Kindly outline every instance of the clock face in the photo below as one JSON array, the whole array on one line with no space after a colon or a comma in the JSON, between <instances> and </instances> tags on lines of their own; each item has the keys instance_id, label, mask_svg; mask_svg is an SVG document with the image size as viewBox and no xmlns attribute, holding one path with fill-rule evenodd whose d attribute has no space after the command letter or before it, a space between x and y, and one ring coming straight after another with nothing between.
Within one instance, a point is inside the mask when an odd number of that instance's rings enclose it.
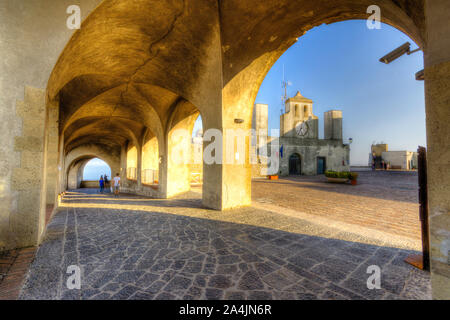
<instances>
[{"instance_id":1,"label":"clock face","mask_svg":"<svg viewBox=\"0 0 450 320\"><path fill-rule=\"evenodd\" d=\"M296 127L296 131L299 136L304 137L307 133L309 129L309 127L307 123L306 122L302 122L299 126Z\"/></svg>"}]
</instances>

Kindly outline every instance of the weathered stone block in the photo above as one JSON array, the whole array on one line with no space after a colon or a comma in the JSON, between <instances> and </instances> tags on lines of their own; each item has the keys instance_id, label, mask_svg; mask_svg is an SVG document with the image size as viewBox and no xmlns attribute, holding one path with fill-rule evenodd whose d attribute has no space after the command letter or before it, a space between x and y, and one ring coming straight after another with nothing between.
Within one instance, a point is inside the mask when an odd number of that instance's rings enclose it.
<instances>
[{"instance_id":1,"label":"weathered stone block","mask_svg":"<svg viewBox=\"0 0 450 320\"><path fill-rule=\"evenodd\" d=\"M26 150L21 152L21 168L26 168L36 170L40 170L41 166L41 162L42 152L38 152L28 151Z\"/></svg>"},{"instance_id":2,"label":"weathered stone block","mask_svg":"<svg viewBox=\"0 0 450 320\"><path fill-rule=\"evenodd\" d=\"M44 127L44 123L45 125L44 119L42 119L38 117L30 119L28 118L24 118L23 123L22 136L25 137L29 136L36 137L43 137L45 132Z\"/></svg>"},{"instance_id":3,"label":"weathered stone block","mask_svg":"<svg viewBox=\"0 0 450 320\"><path fill-rule=\"evenodd\" d=\"M15 151L25 151L23 150L38 152L42 152L44 143L42 138L38 137L28 136L24 137L15 137L14 145Z\"/></svg>"},{"instance_id":4,"label":"weathered stone block","mask_svg":"<svg viewBox=\"0 0 450 320\"><path fill-rule=\"evenodd\" d=\"M33 169L29 168L14 168L12 175L12 189L17 190L29 190L35 188L39 188L41 181L41 176L42 174L40 170Z\"/></svg>"},{"instance_id":5,"label":"weathered stone block","mask_svg":"<svg viewBox=\"0 0 450 320\"><path fill-rule=\"evenodd\" d=\"M37 88L26 86L25 89L25 100L24 98L25 106L25 115L32 117L36 116L38 117L43 115L43 113L45 117L45 90Z\"/></svg>"}]
</instances>

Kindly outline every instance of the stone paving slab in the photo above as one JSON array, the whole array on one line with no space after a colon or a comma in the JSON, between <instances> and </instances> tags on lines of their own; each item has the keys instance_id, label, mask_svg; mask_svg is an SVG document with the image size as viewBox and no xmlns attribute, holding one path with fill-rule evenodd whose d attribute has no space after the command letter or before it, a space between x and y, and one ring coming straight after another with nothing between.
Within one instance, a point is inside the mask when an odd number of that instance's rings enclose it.
<instances>
[{"instance_id":1,"label":"stone paving slab","mask_svg":"<svg viewBox=\"0 0 450 320\"><path fill-rule=\"evenodd\" d=\"M67 195L47 228L45 238L35 257L20 295L22 299L250 299L430 299L429 274L409 266L402 260L414 251L342 240L332 238L341 231L290 217L278 216L272 212L250 207L222 212L203 209L197 195L190 193L174 200L156 200L125 194L118 199L88 190L78 190ZM381 290L367 290L367 267L374 264L381 268ZM68 278L67 269L71 264L81 267L81 290L68 290L66 283Z\"/></svg>"}]
</instances>

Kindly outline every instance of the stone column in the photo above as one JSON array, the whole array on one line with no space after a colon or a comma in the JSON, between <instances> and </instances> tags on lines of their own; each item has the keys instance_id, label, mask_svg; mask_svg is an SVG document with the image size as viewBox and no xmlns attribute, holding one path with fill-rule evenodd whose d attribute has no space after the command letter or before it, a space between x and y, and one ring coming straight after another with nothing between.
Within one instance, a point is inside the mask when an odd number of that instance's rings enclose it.
<instances>
[{"instance_id":1,"label":"stone column","mask_svg":"<svg viewBox=\"0 0 450 320\"><path fill-rule=\"evenodd\" d=\"M223 88L220 107L210 114L206 114L204 118L204 134L208 139L208 129L218 129L222 135L220 155L216 154L216 158L221 158L220 163L207 164L204 160L203 177L203 205L215 209L222 210L251 205L251 175L250 152L251 137L250 132L252 125L253 100L244 85L245 79L238 76ZM218 141L204 141L203 148L203 158L207 157L211 149L210 144Z\"/></svg>"},{"instance_id":2,"label":"stone column","mask_svg":"<svg viewBox=\"0 0 450 320\"><path fill-rule=\"evenodd\" d=\"M64 137L62 134L59 138L58 151L58 173L57 192L58 194L62 194L63 192L67 190L68 175L68 171L66 171L66 168L64 152Z\"/></svg>"},{"instance_id":3,"label":"stone column","mask_svg":"<svg viewBox=\"0 0 450 320\"><path fill-rule=\"evenodd\" d=\"M57 178L59 174L58 165L58 151L59 129L58 123L59 119L59 104L57 101L47 102L47 148L46 152L47 156L46 163L47 178L46 179L47 197L46 201L47 205L53 205L56 203L57 195L57 188L58 180Z\"/></svg>"},{"instance_id":4,"label":"stone column","mask_svg":"<svg viewBox=\"0 0 450 320\"><path fill-rule=\"evenodd\" d=\"M425 10L426 16L427 44L425 50L425 92L426 110L428 177L429 214L430 232L432 293L434 299L450 299L450 268L449 264L450 238L450 112L450 34L448 24L450 20L450 2L446 0L427 0Z\"/></svg>"},{"instance_id":5,"label":"stone column","mask_svg":"<svg viewBox=\"0 0 450 320\"><path fill-rule=\"evenodd\" d=\"M13 169L12 176L12 188L17 194L17 205L16 212L13 212L10 218L10 229L13 245L15 247L23 247L37 245L44 228L45 222L45 209L42 208L42 203L45 203L45 180L46 176L45 169L45 134L46 136L45 124L46 113L45 94L44 90L29 87L25 87L25 101L17 103L17 113L22 119L23 124L22 131L22 136L15 136L15 151L20 152L20 162L17 167Z\"/></svg>"},{"instance_id":6,"label":"stone column","mask_svg":"<svg viewBox=\"0 0 450 320\"><path fill-rule=\"evenodd\" d=\"M121 183L123 187L124 185L124 184L127 180L127 143L126 143L121 147L120 162L120 170L119 175L120 173ZM116 173L112 173L111 182L116 175Z\"/></svg>"},{"instance_id":7,"label":"stone column","mask_svg":"<svg viewBox=\"0 0 450 320\"><path fill-rule=\"evenodd\" d=\"M140 144L141 145L136 146L137 152L137 159L136 170L137 188L138 190L136 191L141 191L142 189L142 145Z\"/></svg>"}]
</instances>

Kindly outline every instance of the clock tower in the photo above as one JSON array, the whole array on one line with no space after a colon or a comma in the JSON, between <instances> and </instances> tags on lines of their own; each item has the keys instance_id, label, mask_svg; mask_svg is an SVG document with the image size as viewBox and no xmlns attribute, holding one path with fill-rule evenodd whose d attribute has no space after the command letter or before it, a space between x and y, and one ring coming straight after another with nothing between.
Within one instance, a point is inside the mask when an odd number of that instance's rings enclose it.
<instances>
[{"instance_id":1,"label":"clock tower","mask_svg":"<svg viewBox=\"0 0 450 320\"><path fill-rule=\"evenodd\" d=\"M318 117L313 114L313 101L302 96L299 90L296 95L286 100L285 105L285 113L280 116L280 135L282 136L305 139L318 139Z\"/></svg>"}]
</instances>

